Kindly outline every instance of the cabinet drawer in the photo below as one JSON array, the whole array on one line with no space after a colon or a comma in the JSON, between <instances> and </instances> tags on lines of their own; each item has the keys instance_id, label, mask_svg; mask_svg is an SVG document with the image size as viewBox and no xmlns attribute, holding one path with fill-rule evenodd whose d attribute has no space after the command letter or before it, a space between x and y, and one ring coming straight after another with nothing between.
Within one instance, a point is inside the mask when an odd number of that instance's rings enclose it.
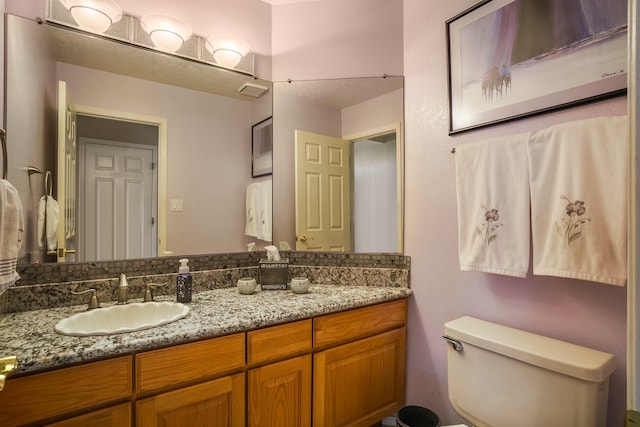
<instances>
[{"instance_id":1,"label":"cabinet drawer","mask_svg":"<svg viewBox=\"0 0 640 427\"><path fill-rule=\"evenodd\" d=\"M309 319L302 321L270 327L263 329L251 331L247 333L247 351L248 365L253 366L261 363L273 361L310 352L312 348L312 321Z\"/></svg>"},{"instance_id":2,"label":"cabinet drawer","mask_svg":"<svg viewBox=\"0 0 640 427\"><path fill-rule=\"evenodd\" d=\"M55 423L47 426L50 427L84 427L88 426L97 427L126 427L132 425L132 414L131 403L124 403L119 405L92 412Z\"/></svg>"},{"instance_id":3,"label":"cabinet drawer","mask_svg":"<svg viewBox=\"0 0 640 427\"><path fill-rule=\"evenodd\" d=\"M407 300L403 299L391 302L328 315L314 319L314 347L322 347L340 343L368 336L405 325L407 312Z\"/></svg>"},{"instance_id":4,"label":"cabinet drawer","mask_svg":"<svg viewBox=\"0 0 640 427\"><path fill-rule=\"evenodd\" d=\"M83 409L130 397L132 393L132 356L125 356L23 377L9 379L0 395L0 425L5 426L20 425L50 418Z\"/></svg>"},{"instance_id":5,"label":"cabinet drawer","mask_svg":"<svg viewBox=\"0 0 640 427\"><path fill-rule=\"evenodd\" d=\"M245 361L245 333L232 335L140 353L136 355L136 393L142 393L165 388L172 387L243 368Z\"/></svg>"}]
</instances>

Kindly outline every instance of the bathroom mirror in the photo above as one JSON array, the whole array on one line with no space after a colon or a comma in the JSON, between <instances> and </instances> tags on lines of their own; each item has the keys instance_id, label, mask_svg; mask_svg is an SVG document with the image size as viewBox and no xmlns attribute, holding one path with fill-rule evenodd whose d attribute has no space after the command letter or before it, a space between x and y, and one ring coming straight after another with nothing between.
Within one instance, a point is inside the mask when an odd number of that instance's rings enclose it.
<instances>
[{"instance_id":1,"label":"bathroom mirror","mask_svg":"<svg viewBox=\"0 0 640 427\"><path fill-rule=\"evenodd\" d=\"M294 164L293 130L298 129L343 137L359 137L363 128L370 131L379 125L385 132L390 126L402 130L402 77L323 80L307 83L317 95L313 101L306 95L271 90L261 98L251 99L238 95L237 90L246 81L272 87L270 82L154 52L120 44L116 50L135 49L136 67L116 59L111 48L92 48L94 65L73 64L77 58L83 57L75 40L62 51L68 56L65 63L56 58L48 38L55 30L70 40L85 34L7 15L7 65L6 124L10 147L10 179L18 189L25 206L27 227L23 249L19 261L21 265L55 261L52 257L43 256L37 246L37 205L44 192L44 175L26 173L26 166L35 166L44 171L56 171L55 135L57 127L56 85L58 80L66 79L75 105L85 112L86 119L96 119L108 112L129 113L129 124L142 124L141 128L111 130L113 134L149 133L145 126L167 116L152 109L160 106L183 113L166 121L168 146L166 176L167 187L165 205L166 251L178 255L245 251L252 238L245 236L244 204L247 185L257 180L273 179L273 242L287 241L295 249L296 242L293 180ZM274 126L273 176L251 179L251 126L272 115ZM334 94L330 107L318 105L331 118L324 127L321 115L315 116L312 125L306 113L289 111L294 104L278 103L288 97L308 98L309 105L318 102L317 94ZM347 94L358 94L358 104L374 104L395 92L395 100L369 112L350 107L352 102L345 100ZM303 89L299 81L293 84L277 83L276 87L288 86L287 90ZM279 141L276 135L286 129L278 124L280 119L285 119L287 137ZM374 124L372 118L382 115L385 108L394 111ZM224 115L230 111L241 119L230 121ZM365 127L359 126L364 115L372 119ZM336 133L336 114L345 117L339 119L341 131ZM394 227L401 229L402 217L401 212ZM89 36L89 43L104 42L98 38ZM402 252L401 237L397 249L384 252ZM109 88L105 82L114 80L116 88ZM86 139L104 139L91 133ZM301 116L306 116L306 122L294 123ZM350 115L355 116L354 125L348 125ZM272 102L282 108L272 112ZM214 95L220 103L210 102ZM395 86L391 91L388 86L392 81ZM160 212L156 221L163 221Z\"/></svg>"}]
</instances>

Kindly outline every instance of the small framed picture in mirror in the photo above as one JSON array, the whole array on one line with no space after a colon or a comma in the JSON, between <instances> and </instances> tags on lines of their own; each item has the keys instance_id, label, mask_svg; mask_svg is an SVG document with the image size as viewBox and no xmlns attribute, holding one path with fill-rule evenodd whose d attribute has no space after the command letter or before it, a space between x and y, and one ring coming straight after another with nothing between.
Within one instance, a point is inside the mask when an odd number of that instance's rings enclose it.
<instances>
[{"instance_id":1,"label":"small framed picture in mirror","mask_svg":"<svg viewBox=\"0 0 640 427\"><path fill-rule=\"evenodd\" d=\"M252 177L258 177L272 174L273 155L273 134L272 117L270 117L252 126Z\"/></svg>"}]
</instances>

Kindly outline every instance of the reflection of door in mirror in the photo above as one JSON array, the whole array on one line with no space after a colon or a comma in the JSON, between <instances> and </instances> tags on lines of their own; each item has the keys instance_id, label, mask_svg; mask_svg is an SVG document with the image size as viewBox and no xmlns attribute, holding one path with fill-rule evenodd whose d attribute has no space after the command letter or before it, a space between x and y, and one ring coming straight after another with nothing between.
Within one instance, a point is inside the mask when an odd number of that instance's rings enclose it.
<instances>
[{"instance_id":1,"label":"reflection of door in mirror","mask_svg":"<svg viewBox=\"0 0 640 427\"><path fill-rule=\"evenodd\" d=\"M102 110L81 106L78 116L79 154L78 182L80 253L79 260L84 261L124 259L158 256L158 233L164 233L158 218L159 207L158 200L165 191L158 176L166 170L165 157L159 155L164 145L166 127L164 119L144 116L113 110Z\"/></svg>"},{"instance_id":2,"label":"reflection of door in mirror","mask_svg":"<svg viewBox=\"0 0 640 427\"><path fill-rule=\"evenodd\" d=\"M351 251L351 235L350 158L349 141L324 135L295 130L295 196L296 250L317 251L347 252Z\"/></svg>"},{"instance_id":3,"label":"reflection of door in mirror","mask_svg":"<svg viewBox=\"0 0 640 427\"><path fill-rule=\"evenodd\" d=\"M80 143L79 196L79 217L83 219L82 223L79 260L84 261L126 259L151 257L156 256L156 244L155 237L156 223L157 174L154 166L157 162L157 147L86 138L81 138Z\"/></svg>"},{"instance_id":4,"label":"reflection of door in mirror","mask_svg":"<svg viewBox=\"0 0 640 427\"><path fill-rule=\"evenodd\" d=\"M77 143L77 121L76 112L71 99L66 82L58 81L58 170L57 179L59 216L58 221L57 262L74 261L77 250L76 225L76 182L75 178L77 153L76 149Z\"/></svg>"}]
</instances>

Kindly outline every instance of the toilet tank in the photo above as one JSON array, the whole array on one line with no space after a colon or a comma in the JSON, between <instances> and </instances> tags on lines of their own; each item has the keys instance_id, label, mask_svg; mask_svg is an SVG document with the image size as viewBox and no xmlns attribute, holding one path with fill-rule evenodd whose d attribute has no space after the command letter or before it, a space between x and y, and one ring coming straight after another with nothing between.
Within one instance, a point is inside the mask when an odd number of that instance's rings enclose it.
<instances>
[{"instance_id":1,"label":"toilet tank","mask_svg":"<svg viewBox=\"0 0 640 427\"><path fill-rule=\"evenodd\" d=\"M458 413L478 427L527 427L531 426L586 427L605 426L608 395L609 376L615 369L614 355L603 352L470 317L462 317L445 324L445 339L454 340L462 345L458 352L454 343L447 345L449 399Z\"/></svg>"}]
</instances>

